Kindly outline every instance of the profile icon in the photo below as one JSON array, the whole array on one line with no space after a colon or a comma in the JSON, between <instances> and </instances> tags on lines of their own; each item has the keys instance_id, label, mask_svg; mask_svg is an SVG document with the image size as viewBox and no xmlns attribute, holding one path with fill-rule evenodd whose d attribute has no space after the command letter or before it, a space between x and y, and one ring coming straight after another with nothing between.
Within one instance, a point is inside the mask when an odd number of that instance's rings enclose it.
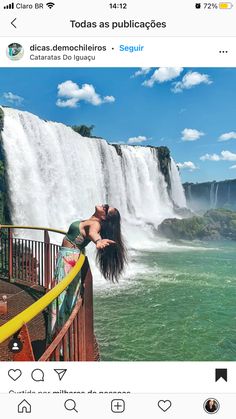
<instances>
[{"instance_id":1,"label":"profile icon","mask_svg":"<svg viewBox=\"0 0 236 419\"><path fill-rule=\"evenodd\" d=\"M220 406L219 402L216 399L210 398L205 401L203 406L206 413L213 414L218 412L220 407Z\"/></svg>"},{"instance_id":2,"label":"profile icon","mask_svg":"<svg viewBox=\"0 0 236 419\"><path fill-rule=\"evenodd\" d=\"M17 353L21 352L22 348L23 350L23 345L21 341L19 340L21 339L13 338L9 343L9 350L13 353Z\"/></svg>"},{"instance_id":3,"label":"profile icon","mask_svg":"<svg viewBox=\"0 0 236 419\"><path fill-rule=\"evenodd\" d=\"M7 50L7 55L10 60L15 61L19 60L23 57L24 53L24 50L22 45L18 43L12 43L8 45Z\"/></svg>"}]
</instances>

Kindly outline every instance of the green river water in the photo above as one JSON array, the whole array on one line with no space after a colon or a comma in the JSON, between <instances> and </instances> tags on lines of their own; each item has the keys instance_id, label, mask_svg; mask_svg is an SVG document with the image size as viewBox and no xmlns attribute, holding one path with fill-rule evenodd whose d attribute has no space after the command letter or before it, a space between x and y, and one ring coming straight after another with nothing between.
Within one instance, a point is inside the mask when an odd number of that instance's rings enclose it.
<instances>
[{"instance_id":1,"label":"green river water","mask_svg":"<svg viewBox=\"0 0 236 419\"><path fill-rule=\"evenodd\" d=\"M236 243L230 242L211 243L207 244L178 246L174 249L151 252L137 252L134 257L141 265L140 273L123 281L119 285L105 286L95 290L94 302L96 335L99 343L102 360L107 361L149 361L192 361L236 360L236 265L235 261Z\"/></svg>"}]
</instances>

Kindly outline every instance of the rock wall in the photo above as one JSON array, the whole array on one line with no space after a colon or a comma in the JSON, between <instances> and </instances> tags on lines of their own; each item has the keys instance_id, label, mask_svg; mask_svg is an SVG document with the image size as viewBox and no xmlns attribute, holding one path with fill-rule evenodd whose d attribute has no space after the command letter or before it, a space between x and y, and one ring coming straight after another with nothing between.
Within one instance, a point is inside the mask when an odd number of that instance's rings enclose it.
<instances>
[{"instance_id":1,"label":"rock wall","mask_svg":"<svg viewBox=\"0 0 236 419\"><path fill-rule=\"evenodd\" d=\"M157 147L157 155L159 162L161 171L163 174L166 182L168 186L168 191L170 192L171 187L170 172L171 159L170 158L170 150L165 146L160 146L162 147Z\"/></svg>"}]
</instances>

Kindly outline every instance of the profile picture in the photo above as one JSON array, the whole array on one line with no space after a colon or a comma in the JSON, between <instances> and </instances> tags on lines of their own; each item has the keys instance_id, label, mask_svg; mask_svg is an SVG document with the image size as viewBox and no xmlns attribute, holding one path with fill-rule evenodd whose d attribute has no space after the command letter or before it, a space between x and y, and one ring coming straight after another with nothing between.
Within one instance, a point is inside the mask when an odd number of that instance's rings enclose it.
<instances>
[{"instance_id":1,"label":"profile picture","mask_svg":"<svg viewBox=\"0 0 236 419\"><path fill-rule=\"evenodd\" d=\"M220 406L219 402L215 399L210 398L212 399L207 399L204 403L204 409L207 413L214 414L212 413L217 413L220 407Z\"/></svg>"},{"instance_id":2,"label":"profile picture","mask_svg":"<svg viewBox=\"0 0 236 419\"><path fill-rule=\"evenodd\" d=\"M23 57L24 51L24 50L21 44L17 43L12 43L8 45L7 50L7 55L10 60L15 61L19 60Z\"/></svg>"}]
</instances>

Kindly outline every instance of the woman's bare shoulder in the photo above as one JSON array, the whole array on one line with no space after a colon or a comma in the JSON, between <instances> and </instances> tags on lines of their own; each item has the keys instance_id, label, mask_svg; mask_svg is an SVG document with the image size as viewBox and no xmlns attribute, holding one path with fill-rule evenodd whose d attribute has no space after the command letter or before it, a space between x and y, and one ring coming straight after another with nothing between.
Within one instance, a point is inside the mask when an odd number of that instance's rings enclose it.
<instances>
[{"instance_id":1,"label":"woman's bare shoulder","mask_svg":"<svg viewBox=\"0 0 236 419\"><path fill-rule=\"evenodd\" d=\"M100 231L101 227L100 222L96 220L85 220L81 222L82 226L82 227L86 228L87 227L91 228L91 227L99 231Z\"/></svg>"}]
</instances>

